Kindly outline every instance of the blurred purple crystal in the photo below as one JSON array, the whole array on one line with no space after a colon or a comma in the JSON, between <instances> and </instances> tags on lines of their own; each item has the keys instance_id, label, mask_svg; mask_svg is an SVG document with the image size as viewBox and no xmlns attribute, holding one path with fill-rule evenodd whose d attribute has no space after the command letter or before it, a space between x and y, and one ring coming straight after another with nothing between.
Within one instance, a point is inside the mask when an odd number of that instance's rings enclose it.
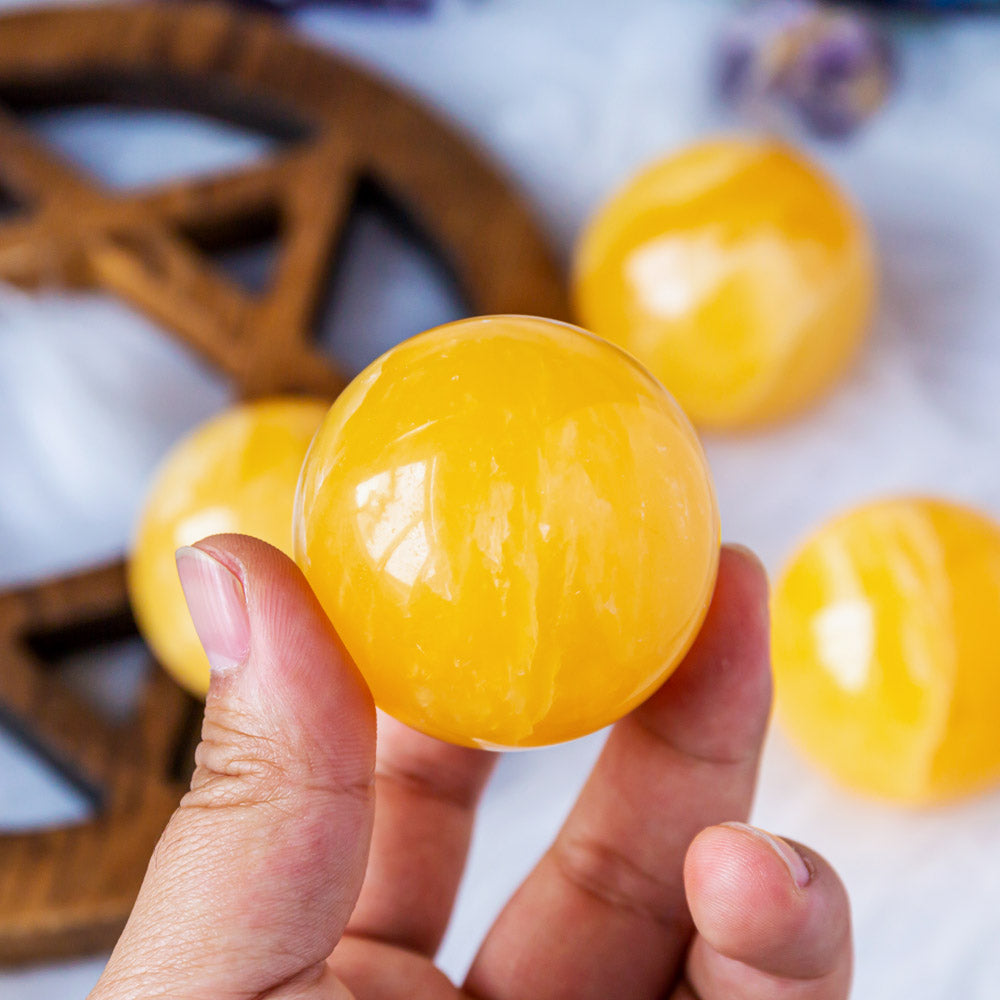
<instances>
[{"instance_id":1,"label":"blurred purple crystal","mask_svg":"<svg viewBox=\"0 0 1000 1000\"><path fill-rule=\"evenodd\" d=\"M1000 0L858 0L870 6L881 7L900 8L927 11L934 11L942 13L977 11L1000 11Z\"/></svg>"},{"instance_id":2,"label":"blurred purple crystal","mask_svg":"<svg viewBox=\"0 0 1000 1000\"><path fill-rule=\"evenodd\" d=\"M890 43L871 18L857 12L808 0L760 0L737 13L722 30L717 56L717 80L720 94L729 103L752 112L767 112L777 107L791 112L811 131L825 137L842 137L851 134L885 102L894 81L894 60Z\"/></svg>"}]
</instances>

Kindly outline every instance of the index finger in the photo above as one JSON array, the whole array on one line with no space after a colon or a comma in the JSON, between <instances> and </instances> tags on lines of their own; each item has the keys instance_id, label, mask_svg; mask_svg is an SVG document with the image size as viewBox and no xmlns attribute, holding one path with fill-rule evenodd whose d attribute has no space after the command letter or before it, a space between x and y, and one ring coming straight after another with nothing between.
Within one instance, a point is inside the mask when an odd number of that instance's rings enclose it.
<instances>
[{"instance_id":1,"label":"index finger","mask_svg":"<svg viewBox=\"0 0 1000 1000\"><path fill-rule=\"evenodd\" d=\"M345 933L373 939L431 957L435 954L448 923L467 855L478 800L496 759L495 753L447 744L412 729L379 712L375 779L376 791L375 817L369 860L361 893Z\"/></svg>"}]
</instances>

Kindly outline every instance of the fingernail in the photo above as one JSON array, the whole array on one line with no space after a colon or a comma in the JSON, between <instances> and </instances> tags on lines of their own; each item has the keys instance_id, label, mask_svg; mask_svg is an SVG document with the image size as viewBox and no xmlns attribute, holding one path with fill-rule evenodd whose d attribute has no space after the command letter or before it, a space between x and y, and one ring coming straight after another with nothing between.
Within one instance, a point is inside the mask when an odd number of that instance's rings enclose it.
<instances>
[{"instance_id":1,"label":"fingernail","mask_svg":"<svg viewBox=\"0 0 1000 1000\"><path fill-rule=\"evenodd\" d=\"M195 547L181 547L176 554L177 570L194 626L213 672L226 673L246 660L250 647L250 623L242 582L232 571L207 553Z\"/></svg>"},{"instance_id":2,"label":"fingernail","mask_svg":"<svg viewBox=\"0 0 1000 1000\"><path fill-rule=\"evenodd\" d=\"M812 871L802 856L786 841L768 832L741 822L727 822L720 825L742 832L751 836L768 845L771 849L785 864L791 876L797 887L804 888L809 884L812 878Z\"/></svg>"},{"instance_id":3,"label":"fingernail","mask_svg":"<svg viewBox=\"0 0 1000 1000\"><path fill-rule=\"evenodd\" d=\"M756 552L746 544L735 542L724 542L724 547L744 557L764 569L762 561Z\"/></svg>"}]
</instances>

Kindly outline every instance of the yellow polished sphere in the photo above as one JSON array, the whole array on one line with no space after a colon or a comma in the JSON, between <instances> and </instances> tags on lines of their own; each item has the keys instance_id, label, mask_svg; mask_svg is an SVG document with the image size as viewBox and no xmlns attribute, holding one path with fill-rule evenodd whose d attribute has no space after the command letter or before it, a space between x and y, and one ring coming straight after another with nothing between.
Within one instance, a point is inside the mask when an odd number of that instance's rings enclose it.
<instances>
[{"instance_id":1,"label":"yellow polished sphere","mask_svg":"<svg viewBox=\"0 0 1000 1000\"><path fill-rule=\"evenodd\" d=\"M856 353L870 319L874 281L873 253L866 227L833 183L803 156L774 141L733 138L694 145L640 173L598 210L579 240L574 265L574 299L579 320L587 328L629 350L661 380L697 425L730 429L774 420L804 408L840 376Z\"/></svg>"},{"instance_id":2,"label":"yellow polished sphere","mask_svg":"<svg viewBox=\"0 0 1000 1000\"><path fill-rule=\"evenodd\" d=\"M291 554L292 513L297 480L310 440L329 408L329 402L289 397L238 405L207 421L172 449L154 476L139 520L128 569L128 584L132 606L139 628L160 662L191 692L202 697L208 690L209 666L189 616L175 566L175 550L211 534L233 532L254 535Z\"/></svg>"},{"instance_id":3,"label":"yellow polished sphere","mask_svg":"<svg viewBox=\"0 0 1000 1000\"><path fill-rule=\"evenodd\" d=\"M417 729L458 744L495 747L537 746L574 738L611 723L650 694L674 668L701 624L714 584L720 543L716 503L703 452L689 423L659 383L619 349L570 326L542 319L500 316L463 321L432 330L394 348L357 377L337 400L310 448L300 481L295 514L295 556L383 710Z\"/></svg>"},{"instance_id":4,"label":"yellow polished sphere","mask_svg":"<svg viewBox=\"0 0 1000 1000\"><path fill-rule=\"evenodd\" d=\"M773 595L773 657L779 713L791 738L827 772L855 790L903 802L922 803L957 797L1000 781L1000 525L971 510L948 502L923 499L895 499L866 505L824 525L790 561Z\"/></svg>"}]
</instances>

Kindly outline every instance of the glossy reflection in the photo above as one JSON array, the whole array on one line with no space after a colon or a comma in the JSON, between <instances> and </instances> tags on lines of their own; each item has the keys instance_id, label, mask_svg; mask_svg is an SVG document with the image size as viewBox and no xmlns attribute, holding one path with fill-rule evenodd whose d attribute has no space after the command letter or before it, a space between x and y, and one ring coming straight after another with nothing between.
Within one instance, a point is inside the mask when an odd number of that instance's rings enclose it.
<instances>
[{"instance_id":1,"label":"glossy reflection","mask_svg":"<svg viewBox=\"0 0 1000 1000\"><path fill-rule=\"evenodd\" d=\"M800 155L772 141L733 138L695 145L639 174L598 211L579 240L574 269L574 297L580 321L584 326L631 351L667 386L694 421L705 426L734 427L782 418L808 404L836 380L854 355L869 321L873 291L873 254L865 225L830 180Z\"/></svg>"},{"instance_id":2,"label":"glossy reflection","mask_svg":"<svg viewBox=\"0 0 1000 1000\"><path fill-rule=\"evenodd\" d=\"M718 525L713 491L699 442L675 403L645 371L615 347L564 324L522 317L490 317L443 326L396 347L363 372L336 401L310 450L298 488L295 541L297 559L383 709L431 735L469 745L534 746L572 738L606 725L648 695L673 668L701 623L713 585L718 556Z\"/></svg>"},{"instance_id":3,"label":"glossy reflection","mask_svg":"<svg viewBox=\"0 0 1000 1000\"><path fill-rule=\"evenodd\" d=\"M773 605L773 653L779 711L788 733L828 773L859 791L912 803L935 801L971 792L1000 780L1000 526L980 514L947 502L904 498L863 506L823 526L788 565L775 591Z\"/></svg>"},{"instance_id":4,"label":"glossy reflection","mask_svg":"<svg viewBox=\"0 0 1000 1000\"><path fill-rule=\"evenodd\" d=\"M154 476L138 525L129 567L129 592L139 628L158 658L184 686L200 697L207 693L209 666L191 622L177 575L174 552L214 533L236 532L254 535L291 554L291 528L295 489L301 465L311 439L330 405L313 399L280 398L235 407L206 422L171 450Z\"/></svg>"}]
</instances>

